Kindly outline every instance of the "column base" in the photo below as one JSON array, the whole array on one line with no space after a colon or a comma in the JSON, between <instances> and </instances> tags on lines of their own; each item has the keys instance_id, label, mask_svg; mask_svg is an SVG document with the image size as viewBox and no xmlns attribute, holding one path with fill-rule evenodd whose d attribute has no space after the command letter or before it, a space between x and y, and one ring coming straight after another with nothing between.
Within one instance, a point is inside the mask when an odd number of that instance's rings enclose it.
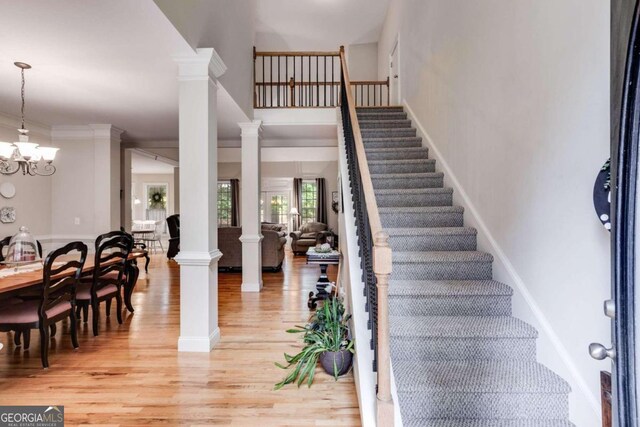
<instances>
[{"instance_id":1,"label":"column base","mask_svg":"<svg viewBox=\"0 0 640 427\"><path fill-rule=\"evenodd\" d=\"M214 347L220 340L220 329L216 328L209 337L185 337L181 336L178 340L178 352L210 352Z\"/></svg>"},{"instance_id":2,"label":"column base","mask_svg":"<svg viewBox=\"0 0 640 427\"><path fill-rule=\"evenodd\" d=\"M241 286L241 291L244 292L260 292L263 287L263 283L264 282L261 281L257 282L253 282L251 283L247 282L243 282Z\"/></svg>"}]
</instances>

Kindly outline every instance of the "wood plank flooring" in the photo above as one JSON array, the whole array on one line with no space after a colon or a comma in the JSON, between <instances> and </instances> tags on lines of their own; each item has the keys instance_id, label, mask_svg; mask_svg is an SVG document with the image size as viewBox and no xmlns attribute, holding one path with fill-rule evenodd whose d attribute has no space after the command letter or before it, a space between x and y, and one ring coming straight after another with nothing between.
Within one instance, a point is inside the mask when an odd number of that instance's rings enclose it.
<instances>
[{"instance_id":1,"label":"wood plank flooring","mask_svg":"<svg viewBox=\"0 0 640 427\"><path fill-rule=\"evenodd\" d=\"M33 330L31 348L26 352L12 344L12 334L0 333L0 340L6 347L0 351L0 405L65 405L66 425L96 424L109 425L354 426L360 425L358 405L352 373L335 382L332 377L319 373L312 388L291 386L273 392L273 386L286 373L273 365L274 360L282 362L284 352L296 352L300 337L283 332L288 328L305 322L309 315L305 301L319 274L319 267L305 264L304 257L293 257L288 252L283 273L263 273L264 289L260 294L240 293L241 273L220 273L219 283L221 343L210 354L178 353L176 349L179 332L179 267L160 254L152 257L149 275L142 272L132 299L136 312L126 314L123 325L117 324L114 304L110 320L101 315L101 335L94 338L89 324L80 326L80 349L73 351L67 325L60 323L50 351L50 368L44 371L39 363L39 333ZM330 265L329 274L335 281L336 268Z\"/></svg>"}]
</instances>

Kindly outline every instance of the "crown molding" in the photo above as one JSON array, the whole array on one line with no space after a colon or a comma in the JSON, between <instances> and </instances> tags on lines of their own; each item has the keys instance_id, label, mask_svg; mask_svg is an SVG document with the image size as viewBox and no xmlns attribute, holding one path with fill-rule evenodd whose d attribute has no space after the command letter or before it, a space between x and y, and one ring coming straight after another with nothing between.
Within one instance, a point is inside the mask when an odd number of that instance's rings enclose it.
<instances>
[{"instance_id":1,"label":"crown molding","mask_svg":"<svg viewBox=\"0 0 640 427\"><path fill-rule=\"evenodd\" d=\"M254 136L259 136L262 129L262 120L254 120L250 122L241 122L237 124L241 129L241 137Z\"/></svg>"},{"instance_id":2,"label":"crown molding","mask_svg":"<svg viewBox=\"0 0 640 427\"><path fill-rule=\"evenodd\" d=\"M183 81L198 80L205 80L209 78L211 73L216 80L226 72L227 68L223 61L214 48L197 48L195 55L177 55L173 56L174 61L178 64L179 80Z\"/></svg>"},{"instance_id":3,"label":"crown molding","mask_svg":"<svg viewBox=\"0 0 640 427\"><path fill-rule=\"evenodd\" d=\"M115 142L119 142L124 131L110 124L90 124L86 125L56 125L51 128L51 138L54 139L86 141L87 139L93 140L97 138L108 138Z\"/></svg>"}]
</instances>

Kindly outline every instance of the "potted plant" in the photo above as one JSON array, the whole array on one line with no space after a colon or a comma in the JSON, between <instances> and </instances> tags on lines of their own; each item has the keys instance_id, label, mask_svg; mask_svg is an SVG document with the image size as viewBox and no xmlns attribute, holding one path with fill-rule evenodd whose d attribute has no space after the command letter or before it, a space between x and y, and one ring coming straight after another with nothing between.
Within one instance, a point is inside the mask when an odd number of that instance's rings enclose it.
<instances>
[{"instance_id":1,"label":"potted plant","mask_svg":"<svg viewBox=\"0 0 640 427\"><path fill-rule=\"evenodd\" d=\"M321 308L316 311L306 326L288 330L289 333L303 333L303 340L304 346L300 352L293 356L285 354L286 365L276 364L279 368L286 369L295 366L291 373L275 386L276 391L287 384L296 382L299 387L306 381L309 388L314 381L315 369L319 360L325 371L337 380L339 376L346 374L351 366L354 349L354 342L349 337L348 322L351 316L345 314L344 304L340 298L333 297L326 300Z\"/></svg>"}]
</instances>

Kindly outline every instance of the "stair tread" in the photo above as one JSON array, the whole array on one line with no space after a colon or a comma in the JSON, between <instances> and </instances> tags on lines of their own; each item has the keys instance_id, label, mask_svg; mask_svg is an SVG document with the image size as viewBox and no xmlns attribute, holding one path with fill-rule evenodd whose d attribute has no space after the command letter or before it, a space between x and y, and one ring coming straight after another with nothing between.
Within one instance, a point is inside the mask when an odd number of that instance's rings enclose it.
<instances>
[{"instance_id":1,"label":"stair tread","mask_svg":"<svg viewBox=\"0 0 640 427\"><path fill-rule=\"evenodd\" d=\"M460 213L464 212L464 208L461 206L420 206L416 207L382 207L378 208L379 213Z\"/></svg>"},{"instance_id":2,"label":"stair tread","mask_svg":"<svg viewBox=\"0 0 640 427\"><path fill-rule=\"evenodd\" d=\"M373 119L358 120L360 124L379 123L390 123L388 124L395 123L411 123L411 119L385 119L387 120L381 119L375 119L371 118Z\"/></svg>"},{"instance_id":3,"label":"stair tread","mask_svg":"<svg viewBox=\"0 0 640 427\"><path fill-rule=\"evenodd\" d=\"M460 262L493 262L493 256L489 253L478 251L394 251L392 257L394 262L411 263L415 263Z\"/></svg>"},{"instance_id":4,"label":"stair tread","mask_svg":"<svg viewBox=\"0 0 640 427\"><path fill-rule=\"evenodd\" d=\"M390 316L390 335L396 337L446 338L538 338L538 331L530 325L514 317L508 316Z\"/></svg>"},{"instance_id":5,"label":"stair tread","mask_svg":"<svg viewBox=\"0 0 640 427\"><path fill-rule=\"evenodd\" d=\"M388 160L369 160L368 163L369 165L392 164L412 164L431 163L435 163L435 159L390 159Z\"/></svg>"},{"instance_id":6,"label":"stair tread","mask_svg":"<svg viewBox=\"0 0 640 427\"><path fill-rule=\"evenodd\" d=\"M470 227L408 227L406 228L386 228L385 231L391 236L439 236L462 235L477 235L477 229Z\"/></svg>"},{"instance_id":7,"label":"stair tread","mask_svg":"<svg viewBox=\"0 0 640 427\"><path fill-rule=\"evenodd\" d=\"M386 110L384 109L391 110L389 109L398 110L403 110L405 106L401 105L388 105L386 106L360 106L356 107L356 111L367 111Z\"/></svg>"},{"instance_id":8,"label":"stair tread","mask_svg":"<svg viewBox=\"0 0 640 427\"><path fill-rule=\"evenodd\" d=\"M397 189L374 189L374 193L382 195L395 194L415 195L424 194L429 194L440 193L449 194L453 193L453 189L450 187L431 187L429 188L419 188Z\"/></svg>"},{"instance_id":9,"label":"stair tread","mask_svg":"<svg viewBox=\"0 0 640 427\"><path fill-rule=\"evenodd\" d=\"M365 147L366 152L370 152L374 153L381 152L387 152L408 151L424 151L429 150L425 147L403 147L381 148L369 148Z\"/></svg>"},{"instance_id":10,"label":"stair tread","mask_svg":"<svg viewBox=\"0 0 640 427\"><path fill-rule=\"evenodd\" d=\"M406 137L383 137L379 138L373 137L362 138L365 143L365 146L367 142L393 142L410 141L421 142L422 138L417 136L413 137L409 136L404 136Z\"/></svg>"},{"instance_id":11,"label":"stair tread","mask_svg":"<svg viewBox=\"0 0 640 427\"><path fill-rule=\"evenodd\" d=\"M374 174L370 174L372 179L396 179L417 178L421 178L425 177L432 178L437 178L445 176L442 172L410 172L408 173L392 173Z\"/></svg>"},{"instance_id":12,"label":"stair tread","mask_svg":"<svg viewBox=\"0 0 640 427\"><path fill-rule=\"evenodd\" d=\"M513 359L502 360L427 361L423 360L395 360L392 365L399 393L407 392L454 393L526 393L565 394L571 391L567 382L540 363Z\"/></svg>"},{"instance_id":13,"label":"stair tread","mask_svg":"<svg viewBox=\"0 0 640 427\"><path fill-rule=\"evenodd\" d=\"M494 280L390 280L389 285L389 295L404 296L511 296L514 292L508 285Z\"/></svg>"},{"instance_id":14,"label":"stair tread","mask_svg":"<svg viewBox=\"0 0 640 427\"><path fill-rule=\"evenodd\" d=\"M464 418L433 419L411 418L402 420L405 427L487 427L576 427L571 422L564 420L530 419L532 420L520 419L476 419Z\"/></svg>"}]
</instances>

